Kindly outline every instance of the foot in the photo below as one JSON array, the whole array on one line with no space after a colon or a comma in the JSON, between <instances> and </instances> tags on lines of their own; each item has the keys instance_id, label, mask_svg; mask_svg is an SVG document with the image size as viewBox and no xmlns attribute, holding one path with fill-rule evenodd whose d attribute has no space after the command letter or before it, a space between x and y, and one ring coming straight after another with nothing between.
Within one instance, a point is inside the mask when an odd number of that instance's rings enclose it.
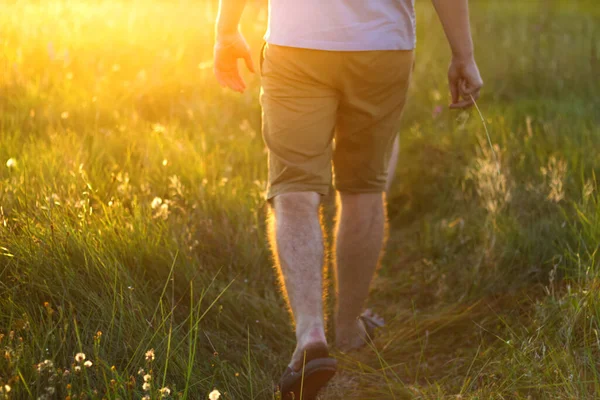
<instances>
[{"instance_id":1,"label":"foot","mask_svg":"<svg viewBox=\"0 0 600 400\"><path fill-rule=\"evenodd\" d=\"M317 325L303 331L297 328L297 345L289 365L280 380L277 388L281 393L283 400L315 400L317 395L321 388L325 386L334 375L336 371L336 360L330 357L323 326Z\"/></svg>"},{"instance_id":2,"label":"foot","mask_svg":"<svg viewBox=\"0 0 600 400\"><path fill-rule=\"evenodd\" d=\"M327 356L327 349L317 349L306 349L306 361L301 370L293 371L289 366L282 376L275 390L276 397L279 392L281 400L316 400L318 392L328 383L335 374L337 370L337 364L336 360Z\"/></svg>"},{"instance_id":3,"label":"foot","mask_svg":"<svg viewBox=\"0 0 600 400\"><path fill-rule=\"evenodd\" d=\"M340 351L345 352L356 350L363 347L373 339L375 330L376 328L384 326L384 319L380 316L367 309L355 320L347 326L338 326L336 329L336 346Z\"/></svg>"},{"instance_id":4,"label":"foot","mask_svg":"<svg viewBox=\"0 0 600 400\"><path fill-rule=\"evenodd\" d=\"M315 326L317 327L312 327L303 332L297 332L297 345L290 362L289 366L293 371L297 371L301 370L303 364L306 356L305 354L314 353L313 358L317 355L320 357L328 357L328 347L323 327Z\"/></svg>"}]
</instances>

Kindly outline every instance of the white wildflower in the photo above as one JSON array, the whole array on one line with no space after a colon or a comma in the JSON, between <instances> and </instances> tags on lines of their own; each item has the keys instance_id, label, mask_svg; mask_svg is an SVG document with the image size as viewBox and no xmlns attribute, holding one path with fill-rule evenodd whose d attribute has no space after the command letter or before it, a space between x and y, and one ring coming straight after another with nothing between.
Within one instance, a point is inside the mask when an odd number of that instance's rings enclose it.
<instances>
[{"instance_id":1,"label":"white wildflower","mask_svg":"<svg viewBox=\"0 0 600 400\"><path fill-rule=\"evenodd\" d=\"M166 128L164 125L157 123L156 123L152 125L152 130L156 133L164 133L166 132Z\"/></svg>"},{"instance_id":2,"label":"white wildflower","mask_svg":"<svg viewBox=\"0 0 600 400\"><path fill-rule=\"evenodd\" d=\"M209 400L218 400L220 398L221 394L218 390L214 389L209 395Z\"/></svg>"},{"instance_id":3,"label":"white wildflower","mask_svg":"<svg viewBox=\"0 0 600 400\"><path fill-rule=\"evenodd\" d=\"M158 208L162 203L164 201L159 197L154 197L154 198L151 203L151 208L154 209Z\"/></svg>"},{"instance_id":4,"label":"white wildflower","mask_svg":"<svg viewBox=\"0 0 600 400\"><path fill-rule=\"evenodd\" d=\"M154 349L150 349L145 353L145 357L147 361L152 361L156 358L155 357Z\"/></svg>"}]
</instances>

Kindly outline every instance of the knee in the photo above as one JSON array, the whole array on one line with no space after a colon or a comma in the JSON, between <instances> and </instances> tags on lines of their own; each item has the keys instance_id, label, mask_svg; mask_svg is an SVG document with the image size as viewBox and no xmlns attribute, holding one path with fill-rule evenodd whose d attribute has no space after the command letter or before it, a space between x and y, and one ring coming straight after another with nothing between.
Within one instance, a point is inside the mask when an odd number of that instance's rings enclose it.
<instances>
[{"instance_id":1,"label":"knee","mask_svg":"<svg viewBox=\"0 0 600 400\"><path fill-rule=\"evenodd\" d=\"M285 193L275 196L273 199L272 205L276 212L290 212L306 214L309 213L318 213L320 202L320 195L315 192L292 192L290 193Z\"/></svg>"}]
</instances>

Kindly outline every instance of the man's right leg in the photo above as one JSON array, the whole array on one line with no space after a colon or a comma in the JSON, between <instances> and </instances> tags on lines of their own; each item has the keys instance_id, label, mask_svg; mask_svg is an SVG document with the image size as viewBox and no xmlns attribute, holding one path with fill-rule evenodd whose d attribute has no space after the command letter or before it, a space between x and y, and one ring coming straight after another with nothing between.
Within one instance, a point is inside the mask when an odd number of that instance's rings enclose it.
<instances>
[{"instance_id":1,"label":"man's right leg","mask_svg":"<svg viewBox=\"0 0 600 400\"><path fill-rule=\"evenodd\" d=\"M372 52L350 53L346 56L345 72L336 128L336 146L333 158L335 173L335 186L339 192L338 223L335 241L337 282L336 343L341 350L349 350L364 344L365 333L364 318L359 319L384 245L386 218L385 214L384 193L388 183L389 157L394 141L398 140L396 131L405 102L413 59L413 51L376 51ZM382 320L370 314L367 319L375 325L382 325Z\"/></svg>"},{"instance_id":2,"label":"man's right leg","mask_svg":"<svg viewBox=\"0 0 600 400\"><path fill-rule=\"evenodd\" d=\"M320 194L312 192L296 192L277 195L273 200L272 218L270 222L270 240L280 273L280 278L295 320L297 345L289 366L294 370L299 370L302 365L305 351L312 349L327 349L324 326L322 291L322 275L324 260L324 248L322 230L319 216Z\"/></svg>"}]
</instances>

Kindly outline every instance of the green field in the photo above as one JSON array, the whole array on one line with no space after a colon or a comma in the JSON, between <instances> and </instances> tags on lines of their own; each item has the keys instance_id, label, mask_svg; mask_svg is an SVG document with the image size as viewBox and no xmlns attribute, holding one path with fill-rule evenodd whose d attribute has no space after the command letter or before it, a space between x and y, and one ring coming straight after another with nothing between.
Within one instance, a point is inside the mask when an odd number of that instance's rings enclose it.
<instances>
[{"instance_id":1,"label":"green field","mask_svg":"<svg viewBox=\"0 0 600 400\"><path fill-rule=\"evenodd\" d=\"M156 1L12 0L0 4L0 398L117 399L161 398L160 388L169 387L169 398L207 399L213 389L221 391L221 399L274 399L272 388L294 349L294 336L273 268L265 235L266 154L260 132L259 77L246 74L250 89L242 95L222 90L213 79L211 60L215 2L203 0ZM491 150L478 111L454 112L447 109L446 69L451 55L431 4L418 0L418 49L409 102L399 132L402 144L396 179L388 198L391 240L368 304L388 322L375 341L375 346L353 354L337 354L342 369L321 399L590 399L600 395L600 9L594 1L526 1L484 0L471 2L476 55L486 84L479 105L496 151ZM243 28L257 59L266 22L265 10L254 4L245 12ZM324 199L325 216L333 215L334 197ZM73 358L84 352L89 368ZM145 373L151 375L147 392L143 387Z\"/></svg>"}]
</instances>

